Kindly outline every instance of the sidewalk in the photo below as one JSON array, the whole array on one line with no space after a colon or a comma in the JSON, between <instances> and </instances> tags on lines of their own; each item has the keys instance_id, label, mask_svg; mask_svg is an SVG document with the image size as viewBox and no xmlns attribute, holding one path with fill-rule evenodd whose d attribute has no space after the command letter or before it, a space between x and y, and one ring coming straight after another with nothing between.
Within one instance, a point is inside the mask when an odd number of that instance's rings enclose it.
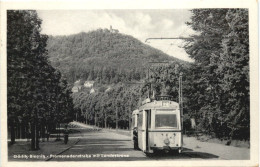
<instances>
[{"instance_id":1,"label":"sidewalk","mask_svg":"<svg viewBox=\"0 0 260 167\"><path fill-rule=\"evenodd\" d=\"M45 161L52 157L50 156L59 154L72 146L79 141L79 138L71 137L68 142L67 144L64 144L63 138L60 138L63 140L59 141L55 141L56 138L50 138L49 142L46 141L44 142L39 141L41 142L39 144L40 150L35 151L31 151L30 149L30 145L31 143L29 140L29 142L21 140L20 141L16 141L16 143L10 146L8 146L8 160L11 161Z\"/></svg>"},{"instance_id":2,"label":"sidewalk","mask_svg":"<svg viewBox=\"0 0 260 167\"><path fill-rule=\"evenodd\" d=\"M219 159L238 160L249 160L250 158L250 149L242 147L227 146L222 144L207 142L202 142L198 140L194 137L186 137L185 135L184 140L184 147L187 148L191 149L195 152L204 152L218 156L219 156Z\"/></svg>"},{"instance_id":3,"label":"sidewalk","mask_svg":"<svg viewBox=\"0 0 260 167\"><path fill-rule=\"evenodd\" d=\"M31 151L30 149L31 145L30 147L31 142L26 139L16 139L16 140L15 144L8 146L8 160L11 161L45 161L50 159L52 155L56 155L61 153L65 151L78 142L79 142L80 138L79 133L86 131L98 131L102 129L97 127L96 127L77 122L71 122L69 125L69 129L78 131L78 133L73 133L69 135L69 140L67 144L64 144L63 137L62 133L61 135L60 133L62 141L55 141L56 139L56 134L52 134L50 135L54 137L51 137L47 143L46 139L44 143L40 140L39 146L41 150Z\"/></svg>"}]
</instances>

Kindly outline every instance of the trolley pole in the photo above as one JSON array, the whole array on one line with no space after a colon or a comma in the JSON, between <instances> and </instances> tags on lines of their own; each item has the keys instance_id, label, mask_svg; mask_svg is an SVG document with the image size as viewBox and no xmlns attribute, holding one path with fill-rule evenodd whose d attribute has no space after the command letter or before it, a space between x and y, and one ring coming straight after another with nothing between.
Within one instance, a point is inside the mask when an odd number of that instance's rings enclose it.
<instances>
[{"instance_id":1,"label":"trolley pole","mask_svg":"<svg viewBox=\"0 0 260 167\"><path fill-rule=\"evenodd\" d=\"M183 122L183 101L182 97L183 99L182 94L182 73L180 73L179 80L179 103L180 107L181 119L181 127L182 133L184 133ZM183 144L183 134L181 139L182 141Z\"/></svg>"},{"instance_id":2,"label":"trolley pole","mask_svg":"<svg viewBox=\"0 0 260 167\"><path fill-rule=\"evenodd\" d=\"M155 98L155 94L152 86L152 82L150 82L150 73L152 72L154 74L159 74L155 72L151 67L158 67L163 66L165 66L170 65L168 64L172 62L170 61L159 61L157 62L150 62L148 63L152 65L151 66L150 68L149 66L148 68L148 82L150 83L149 88L148 94L148 98ZM150 93L151 90L151 95Z\"/></svg>"}]
</instances>

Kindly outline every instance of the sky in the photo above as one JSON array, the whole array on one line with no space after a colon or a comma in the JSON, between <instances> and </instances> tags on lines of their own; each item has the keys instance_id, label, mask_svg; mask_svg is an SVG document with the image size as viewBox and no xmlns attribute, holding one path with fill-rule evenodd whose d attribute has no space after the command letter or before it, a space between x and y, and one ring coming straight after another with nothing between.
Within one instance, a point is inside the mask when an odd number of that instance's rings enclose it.
<instances>
[{"instance_id":1,"label":"sky","mask_svg":"<svg viewBox=\"0 0 260 167\"><path fill-rule=\"evenodd\" d=\"M184 23L190 20L191 12L186 9L148 9L142 10L118 9L116 10L39 10L38 14L42 21L42 33L49 35L67 35L76 34L82 32L87 32L101 28L105 28L109 29L111 25L113 29L119 30L119 33L130 35L151 46L160 50L174 57L184 60L192 62L193 60L189 58L185 51L180 46L184 45L182 40L150 40L145 42L146 38L177 37L182 36L187 37L195 32Z\"/></svg>"}]
</instances>

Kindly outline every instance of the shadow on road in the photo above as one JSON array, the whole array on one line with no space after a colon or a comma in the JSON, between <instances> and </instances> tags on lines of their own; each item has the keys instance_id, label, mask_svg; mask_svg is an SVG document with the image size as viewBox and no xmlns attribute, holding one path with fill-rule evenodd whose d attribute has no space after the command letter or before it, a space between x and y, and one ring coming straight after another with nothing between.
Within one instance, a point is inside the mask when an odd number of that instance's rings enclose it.
<instances>
[{"instance_id":1,"label":"shadow on road","mask_svg":"<svg viewBox=\"0 0 260 167\"><path fill-rule=\"evenodd\" d=\"M74 146L75 147L71 149L76 151L76 150L80 152L82 151L85 153L99 153L101 152L105 154L110 153L124 153L137 152L133 154L141 154L141 153L145 156L143 157L131 157L124 159L117 159L120 160L125 160L129 161L136 160L159 160L180 159L213 159L218 158L218 156L211 154L202 152L198 152L191 150L193 149L184 148L182 153L180 154L176 152L172 152L166 153L163 151L157 151L156 153L150 154L146 154L142 153L143 152L139 150L135 150L130 146L129 148L129 144L127 147L127 142L128 144L130 140L106 139L107 140L101 139L88 139L83 141L78 145Z\"/></svg>"},{"instance_id":2,"label":"shadow on road","mask_svg":"<svg viewBox=\"0 0 260 167\"><path fill-rule=\"evenodd\" d=\"M151 154L145 154L151 159L159 160L168 159L190 159L194 158L207 159L218 158L218 156L212 154L201 152L197 152L187 148L183 148L183 152L179 154L178 152L174 151L172 151L167 153L163 151L156 151L155 153Z\"/></svg>"}]
</instances>

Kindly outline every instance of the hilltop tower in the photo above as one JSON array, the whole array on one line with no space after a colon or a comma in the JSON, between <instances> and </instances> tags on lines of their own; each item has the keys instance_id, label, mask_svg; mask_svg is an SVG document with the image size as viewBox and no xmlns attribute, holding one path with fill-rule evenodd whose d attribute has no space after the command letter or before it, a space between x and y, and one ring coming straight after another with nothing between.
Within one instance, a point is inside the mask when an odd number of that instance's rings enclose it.
<instances>
[{"instance_id":1,"label":"hilltop tower","mask_svg":"<svg viewBox=\"0 0 260 167\"><path fill-rule=\"evenodd\" d=\"M119 30L118 29L114 29L113 30L112 25L110 25L110 32L113 33L119 33Z\"/></svg>"}]
</instances>

